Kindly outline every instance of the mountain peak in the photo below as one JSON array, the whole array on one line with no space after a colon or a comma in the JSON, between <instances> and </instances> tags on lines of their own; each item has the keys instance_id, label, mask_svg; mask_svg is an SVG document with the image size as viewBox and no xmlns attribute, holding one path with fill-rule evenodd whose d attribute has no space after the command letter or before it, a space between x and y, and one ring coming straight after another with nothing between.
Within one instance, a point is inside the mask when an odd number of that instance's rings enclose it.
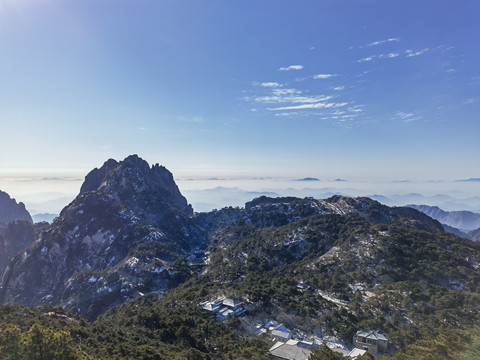
<instances>
[{"instance_id":1,"label":"mountain peak","mask_svg":"<svg viewBox=\"0 0 480 360\"><path fill-rule=\"evenodd\" d=\"M113 159L107 160L102 167L93 169L86 177L80 191L80 195L84 194L91 191L101 191L120 200L121 202L125 202L134 207L138 205L147 210L152 206L156 208L159 203L166 204L181 211L187 215L193 214L193 210L186 200L181 194L173 178L172 173L163 166L156 164L150 168L148 163L137 155L131 155L119 162Z\"/></svg>"},{"instance_id":2,"label":"mountain peak","mask_svg":"<svg viewBox=\"0 0 480 360\"><path fill-rule=\"evenodd\" d=\"M190 269L176 270L175 262L204 243L205 237L203 230L195 224L191 217L193 210L176 186L172 173L158 163L151 167L147 162L136 155L132 155L120 162L110 158L99 168L95 168L86 176L79 195L62 211L56 221L40 234L34 243L11 260L0 285L0 300L27 304L56 303L83 313L89 318L94 318L109 307L133 298L146 289L142 281L148 278L148 289L163 291L178 284L179 280L192 275ZM77 296L79 292L88 295Z\"/></svg>"}]
</instances>

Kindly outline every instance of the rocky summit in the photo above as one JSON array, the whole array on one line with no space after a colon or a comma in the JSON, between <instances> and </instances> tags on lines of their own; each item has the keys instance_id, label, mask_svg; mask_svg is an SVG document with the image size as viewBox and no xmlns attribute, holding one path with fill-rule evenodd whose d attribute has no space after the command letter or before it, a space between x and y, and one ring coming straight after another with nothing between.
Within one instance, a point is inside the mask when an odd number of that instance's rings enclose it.
<instances>
[{"instance_id":1,"label":"rocky summit","mask_svg":"<svg viewBox=\"0 0 480 360\"><path fill-rule=\"evenodd\" d=\"M15 221L20 220L26 221L32 223L32 219L29 213L22 202L18 203L13 199L6 193L0 190L0 223L7 223Z\"/></svg>"},{"instance_id":2,"label":"rocky summit","mask_svg":"<svg viewBox=\"0 0 480 360\"><path fill-rule=\"evenodd\" d=\"M59 217L37 237L33 244L13 258L3 275L1 299L3 303L19 303L30 305L44 303L59 304L92 320L110 307L122 303L143 293L153 291L162 292L184 281L192 275L192 270L184 265L182 259L204 246L205 237L202 229L191 220L192 209L175 184L172 174L163 166L155 165L151 167L135 154L119 162L110 158L101 168L92 170L86 177L79 194L70 204L63 209Z\"/></svg>"}]
</instances>

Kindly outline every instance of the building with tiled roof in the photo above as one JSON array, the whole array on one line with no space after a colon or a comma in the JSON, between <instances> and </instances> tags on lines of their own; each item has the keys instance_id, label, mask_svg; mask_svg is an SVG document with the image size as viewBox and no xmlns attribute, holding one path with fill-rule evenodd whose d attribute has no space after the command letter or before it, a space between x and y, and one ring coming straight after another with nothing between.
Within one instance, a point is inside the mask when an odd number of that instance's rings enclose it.
<instances>
[{"instance_id":1,"label":"building with tiled roof","mask_svg":"<svg viewBox=\"0 0 480 360\"><path fill-rule=\"evenodd\" d=\"M355 335L353 341L354 345L356 348L365 350L373 354L384 353L388 351L388 344L389 342L387 337L383 333L376 331L358 331Z\"/></svg>"}]
</instances>

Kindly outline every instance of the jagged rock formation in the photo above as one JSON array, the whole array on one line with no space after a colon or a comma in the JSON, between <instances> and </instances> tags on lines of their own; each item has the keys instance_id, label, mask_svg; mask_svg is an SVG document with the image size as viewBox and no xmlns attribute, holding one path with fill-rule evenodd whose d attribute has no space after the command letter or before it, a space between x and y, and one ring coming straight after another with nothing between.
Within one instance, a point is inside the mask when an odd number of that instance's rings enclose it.
<instances>
[{"instance_id":1,"label":"jagged rock formation","mask_svg":"<svg viewBox=\"0 0 480 360\"><path fill-rule=\"evenodd\" d=\"M115 194L119 200L137 211L154 214L160 211L166 205L174 208L184 213L184 215L191 215L194 211L181 194L174 181L172 174L164 167L157 164L150 168L147 162L135 155L127 157L123 162L119 163L113 159L109 159L100 169L94 169L86 176L85 181L80 190L80 195L84 194L90 191L99 191L111 194ZM156 201L152 201L151 195L156 195Z\"/></svg>"},{"instance_id":2,"label":"jagged rock formation","mask_svg":"<svg viewBox=\"0 0 480 360\"><path fill-rule=\"evenodd\" d=\"M6 193L0 190L0 223L6 223L15 221L20 220L26 221L32 223L32 219L29 213L26 209L24 204L22 202L18 203L13 199Z\"/></svg>"},{"instance_id":3,"label":"jagged rock formation","mask_svg":"<svg viewBox=\"0 0 480 360\"><path fill-rule=\"evenodd\" d=\"M8 303L20 303L30 305L42 303L58 304L93 319L108 308L126 301L144 292L164 291L192 276L192 270L181 260L204 245L205 237L201 228L190 219L193 211L177 187L170 172L157 164L151 167L135 154L120 162L110 159L99 169L92 170L87 176L79 194L61 213L51 226L39 235L32 245L14 258L4 273L2 284L2 301Z\"/></svg>"}]
</instances>

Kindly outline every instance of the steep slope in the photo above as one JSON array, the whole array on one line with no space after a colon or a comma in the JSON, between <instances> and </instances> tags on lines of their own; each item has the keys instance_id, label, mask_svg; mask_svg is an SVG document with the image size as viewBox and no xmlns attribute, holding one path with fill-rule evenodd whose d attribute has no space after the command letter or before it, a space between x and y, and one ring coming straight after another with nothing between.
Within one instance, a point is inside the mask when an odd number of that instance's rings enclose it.
<instances>
[{"instance_id":1,"label":"steep slope","mask_svg":"<svg viewBox=\"0 0 480 360\"><path fill-rule=\"evenodd\" d=\"M82 314L88 318L93 319L108 308L137 296L143 292L164 291L192 276L192 271L182 259L204 244L205 237L201 229L190 220L193 211L179 191L170 172L157 164L151 167L135 154L120 162L110 159L99 169L92 170L86 177L79 195L64 209L54 223L35 240L34 244L14 258L5 272L2 282L2 300L6 303L20 303L30 305L42 303L59 304Z\"/></svg>"},{"instance_id":2,"label":"steep slope","mask_svg":"<svg viewBox=\"0 0 480 360\"><path fill-rule=\"evenodd\" d=\"M6 223L15 221L20 220L26 221L32 223L32 219L29 213L26 209L24 204L22 202L18 203L13 199L6 193L0 190L0 223Z\"/></svg>"}]
</instances>

